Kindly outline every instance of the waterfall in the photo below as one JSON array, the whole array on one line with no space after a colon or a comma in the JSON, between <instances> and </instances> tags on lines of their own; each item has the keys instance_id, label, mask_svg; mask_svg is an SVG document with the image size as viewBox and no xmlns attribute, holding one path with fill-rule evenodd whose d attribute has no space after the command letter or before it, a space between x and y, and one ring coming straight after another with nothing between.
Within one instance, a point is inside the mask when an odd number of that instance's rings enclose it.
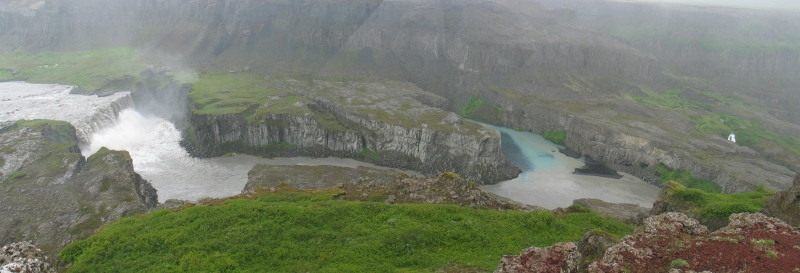
<instances>
[{"instance_id":1,"label":"waterfall","mask_svg":"<svg viewBox=\"0 0 800 273\"><path fill-rule=\"evenodd\" d=\"M8 121L42 119L59 120L71 123L76 129L76 133L81 147L91 144L91 136L96 132L116 123L119 113L125 109L135 107L130 92L118 92L107 96L87 95L75 95L69 93L76 87L56 84L33 84L22 82L5 82L0 84L0 121Z\"/></svg>"}]
</instances>

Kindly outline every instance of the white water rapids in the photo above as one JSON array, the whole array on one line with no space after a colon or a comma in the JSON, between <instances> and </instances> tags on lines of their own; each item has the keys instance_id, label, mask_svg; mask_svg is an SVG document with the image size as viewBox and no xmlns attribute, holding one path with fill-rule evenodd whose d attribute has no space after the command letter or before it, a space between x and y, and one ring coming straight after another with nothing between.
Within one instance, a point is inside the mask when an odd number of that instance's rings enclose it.
<instances>
[{"instance_id":1,"label":"white water rapids","mask_svg":"<svg viewBox=\"0 0 800 273\"><path fill-rule=\"evenodd\" d=\"M103 147L115 150L127 150L131 154L136 172L149 181L158 191L159 203L169 199L195 200L205 197L219 198L239 194L246 184L248 171L255 165L260 163L272 165L328 165L346 167L368 166L376 168L384 168L350 159L332 158L309 158L301 157L268 159L245 155L211 158L192 158L179 144L181 133L168 121L160 118L144 116L133 109L121 111L117 124L93 134L91 145L82 150L87 157Z\"/></svg>"}]
</instances>

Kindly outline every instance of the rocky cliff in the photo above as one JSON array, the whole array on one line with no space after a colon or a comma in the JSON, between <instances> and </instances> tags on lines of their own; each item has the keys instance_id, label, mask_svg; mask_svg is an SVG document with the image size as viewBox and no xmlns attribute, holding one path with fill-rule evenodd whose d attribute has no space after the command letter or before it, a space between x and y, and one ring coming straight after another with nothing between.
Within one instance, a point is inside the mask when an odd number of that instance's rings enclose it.
<instances>
[{"instance_id":1,"label":"rocky cliff","mask_svg":"<svg viewBox=\"0 0 800 273\"><path fill-rule=\"evenodd\" d=\"M279 83L292 94L285 98L275 97L264 103L252 103L241 113L229 113L216 115L196 114L192 116L190 134L184 143L188 150L196 155L205 156L219 155L230 152L238 152L274 156L280 155L337 156L351 157L389 167L415 170L434 175L443 172L460 172L469 180L484 183L494 183L515 177L520 171L502 156L499 133L489 127L463 120L459 115L428 106L414 98L426 93L410 83L392 82L383 83L377 82L349 83L314 80L310 82L287 79ZM281 105L294 108L295 113L279 113ZM435 95L429 93L423 97L429 98ZM208 105L195 111L203 111ZM299 100L293 103L288 98Z\"/></svg>"},{"instance_id":2,"label":"rocky cliff","mask_svg":"<svg viewBox=\"0 0 800 273\"><path fill-rule=\"evenodd\" d=\"M103 149L87 159L81 156L74 127L64 122L37 120L3 124L0 136L0 203L5 210L0 220L0 245L26 240L34 243L50 256L57 254L65 245L77 239L87 238L103 225L114 221L122 217L145 212L156 206L157 200L156 190L133 170L132 160L127 153Z\"/></svg>"},{"instance_id":3,"label":"rocky cliff","mask_svg":"<svg viewBox=\"0 0 800 273\"><path fill-rule=\"evenodd\" d=\"M800 226L800 174L798 174L793 181L793 187L786 191L780 191L776 193L766 201L763 211L764 214L781 219L791 225L796 227Z\"/></svg>"},{"instance_id":4,"label":"rocky cliff","mask_svg":"<svg viewBox=\"0 0 800 273\"><path fill-rule=\"evenodd\" d=\"M544 5L551 8L569 10L574 24L610 35L630 46L653 55L669 69L669 76L691 76L686 78L674 78L680 81L693 81L698 89L715 91L724 94L747 94L770 106L770 111L775 117L800 125L800 115L796 114L800 95L785 91L800 85L797 80L800 75L800 45L796 39L800 23L800 15L794 11L754 10L730 8L698 7L687 5L655 5L630 2L573 0L567 1L541 0Z\"/></svg>"},{"instance_id":5,"label":"rocky cliff","mask_svg":"<svg viewBox=\"0 0 800 273\"><path fill-rule=\"evenodd\" d=\"M469 182L456 173L445 173L432 177L426 177L411 176L397 170L362 167L355 168L331 166L270 166L261 164L255 166L248 174L248 182L241 194L245 196L267 192L300 190L304 191L323 190L341 191L337 196L338 199L357 201L376 201L391 204L413 203L418 204L452 204L475 208L482 208L506 210L529 210L534 208L518 203L501 199L480 190L475 182Z\"/></svg>"}]
</instances>

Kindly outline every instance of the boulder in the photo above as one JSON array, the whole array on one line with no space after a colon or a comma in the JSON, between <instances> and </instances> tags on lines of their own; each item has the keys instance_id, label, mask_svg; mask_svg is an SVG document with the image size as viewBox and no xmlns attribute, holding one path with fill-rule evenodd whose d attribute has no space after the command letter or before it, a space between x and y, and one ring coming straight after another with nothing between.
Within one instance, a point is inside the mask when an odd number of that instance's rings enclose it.
<instances>
[{"instance_id":1,"label":"boulder","mask_svg":"<svg viewBox=\"0 0 800 273\"><path fill-rule=\"evenodd\" d=\"M800 172L794 179L792 188L786 191L780 191L778 192L765 202L765 206L763 210L764 214L781 219L794 227L800 226Z\"/></svg>"},{"instance_id":2,"label":"boulder","mask_svg":"<svg viewBox=\"0 0 800 273\"><path fill-rule=\"evenodd\" d=\"M497 273L569 273L578 272L581 259L581 255L576 244L571 242L560 243L545 248L533 247L522 250L519 256L503 256L498 267L494 272Z\"/></svg>"},{"instance_id":3,"label":"boulder","mask_svg":"<svg viewBox=\"0 0 800 273\"><path fill-rule=\"evenodd\" d=\"M52 266L47 256L38 248L28 242L19 242L3 246L0 250L0 273L53 273L57 272Z\"/></svg>"}]
</instances>

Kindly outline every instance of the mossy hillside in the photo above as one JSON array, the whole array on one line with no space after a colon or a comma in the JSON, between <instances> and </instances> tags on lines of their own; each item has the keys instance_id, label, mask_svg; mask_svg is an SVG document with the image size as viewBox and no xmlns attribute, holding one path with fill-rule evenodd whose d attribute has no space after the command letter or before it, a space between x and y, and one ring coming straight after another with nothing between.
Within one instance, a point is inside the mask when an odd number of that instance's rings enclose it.
<instances>
[{"instance_id":1,"label":"mossy hillside","mask_svg":"<svg viewBox=\"0 0 800 273\"><path fill-rule=\"evenodd\" d=\"M758 113L766 111L762 107L748 102L746 98L735 94L727 96L711 92L702 92L696 95L696 100L690 99L679 89L669 89L661 93L655 93L646 88L641 88L647 96L631 97L632 100L657 108L673 111L679 111L687 118L695 122L697 130L702 133L726 138L731 132L735 132L738 145L751 147L757 150L765 150L778 151L769 155L770 159L782 165L790 166L795 165L797 160L800 156L800 137L780 134L765 127L753 117L747 117L749 113ZM712 112L715 107L733 108L738 113L742 113L742 116Z\"/></svg>"},{"instance_id":2,"label":"mossy hillside","mask_svg":"<svg viewBox=\"0 0 800 273\"><path fill-rule=\"evenodd\" d=\"M42 52L34 54L22 51L16 51L0 55L0 81L21 80L33 83L45 83L49 84L56 83L80 86L84 89L92 91L100 89L111 81L127 78L136 78L147 65L140 61L140 56L136 50L128 48L105 48L86 51L58 52ZM13 75L12 70L19 70L17 74Z\"/></svg>"},{"instance_id":3,"label":"mossy hillside","mask_svg":"<svg viewBox=\"0 0 800 273\"><path fill-rule=\"evenodd\" d=\"M210 272L427 272L454 264L486 270L494 269L502 255L513 254L528 246L547 246L560 241L577 241L587 231L599 228L618 236L631 233L634 227L591 213L575 213L556 216L550 212L533 212L478 210L450 205L419 204L391 205L375 202L358 202L335 200L334 193L285 193L263 195L254 200L231 199L214 206L194 206L178 211L160 210L145 216L125 218L108 226L88 239L72 243L59 256L74 265L67 272L194 272L198 270Z\"/></svg>"},{"instance_id":4,"label":"mossy hillside","mask_svg":"<svg viewBox=\"0 0 800 273\"><path fill-rule=\"evenodd\" d=\"M667 202L681 202L683 207L689 208L690 213L702 215L705 221L716 219L726 220L732 213L751 212L758 212L762 210L766 201L774 192L761 187L753 191L733 194L728 194L712 193L697 189L688 188L676 182L669 182L665 184L665 190L669 198L674 200Z\"/></svg>"}]
</instances>

